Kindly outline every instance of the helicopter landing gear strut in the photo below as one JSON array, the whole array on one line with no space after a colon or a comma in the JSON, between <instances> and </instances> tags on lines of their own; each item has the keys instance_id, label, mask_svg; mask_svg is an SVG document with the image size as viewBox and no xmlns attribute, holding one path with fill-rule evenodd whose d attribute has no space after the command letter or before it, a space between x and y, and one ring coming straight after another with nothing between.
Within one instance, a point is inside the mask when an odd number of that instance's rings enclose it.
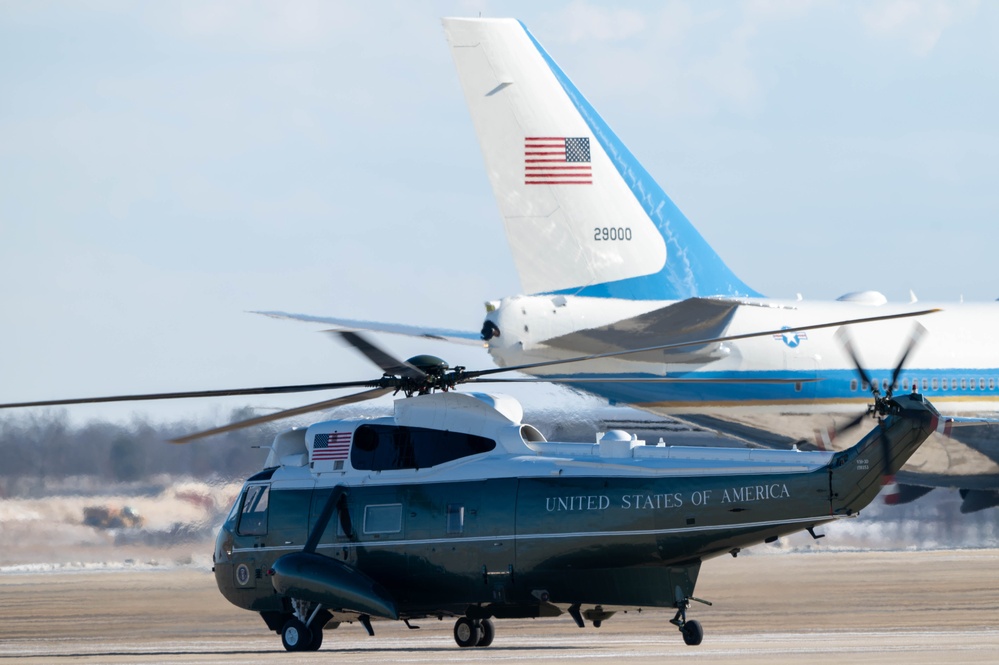
<instances>
[{"instance_id":1,"label":"helicopter landing gear strut","mask_svg":"<svg viewBox=\"0 0 999 665\"><path fill-rule=\"evenodd\" d=\"M456 622L454 629L454 638L458 646L463 648L472 647L487 647L492 643L495 633L492 621L488 618L474 620L467 617L461 617Z\"/></svg>"},{"instance_id":2,"label":"helicopter landing gear strut","mask_svg":"<svg viewBox=\"0 0 999 665\"><path fill-rule=\"evenodd\" d=\"M704 632L699 620L686 620L686 610L690 605L689 600L695 600L709 605L712 603L696 598L691 597L683 600L678 606L676 614L670 623L678 627L680 631L685 644L692 646L700 645L703 640Z\"/></svg>"}]
</instances>

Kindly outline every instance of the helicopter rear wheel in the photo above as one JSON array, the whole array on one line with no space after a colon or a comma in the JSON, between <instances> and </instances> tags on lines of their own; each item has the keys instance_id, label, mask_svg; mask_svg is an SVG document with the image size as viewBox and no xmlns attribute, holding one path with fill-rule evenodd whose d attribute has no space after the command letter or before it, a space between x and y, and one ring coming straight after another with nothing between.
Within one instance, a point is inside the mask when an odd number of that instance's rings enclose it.
<instances>
[{"instance_id":1,"label":"helicopter rear wheel","mask_svg":"<svg viewBox=\"0 0 999 665\"><path fill-rule=\"evenodd\" d=\"M480 638L475 646L480 647L489 647L493 641L495 634L494 625L490 619L486 618L476 622L478 625L480 633Z\"/></svg>"},{"instance_id":2,"label":"helicopter rear wheel","mask_svg":"<svg viewBox=\"0 0 999 665\"><path fill-rule=\"evenodd\" d=\"M308 650L313 641L313 634L303 622L296 618L291 618L285 624L281 631L282 643L284 647L287 651L303 651ZM321 645L321 636L318 641Z\"/></svg>"},{"instance_id":3,"label":"helicopter rear wheel","mask_svg":"<svg viewBox=\"0 0 999 665\"><path fill-rule=\"evenodd\" d=\"M478 646L482 637L482 628L475 622L467 617L461 617L456 622L454 629L454 638L458 646L464 648Z\"/></svg>"},{"instance_id":4,"label":"helicopter rear wheel","mask_svg":"<svg viewBox=\"0 0 999 665\"><path fill-rule=\"evenodd\" d=\"M703 629L699 621L695 620L689 620L691 621L686 621L680 630L684 641L686 645L695 646L701 644L704 634Z\"/></svg>"}]
</instances>

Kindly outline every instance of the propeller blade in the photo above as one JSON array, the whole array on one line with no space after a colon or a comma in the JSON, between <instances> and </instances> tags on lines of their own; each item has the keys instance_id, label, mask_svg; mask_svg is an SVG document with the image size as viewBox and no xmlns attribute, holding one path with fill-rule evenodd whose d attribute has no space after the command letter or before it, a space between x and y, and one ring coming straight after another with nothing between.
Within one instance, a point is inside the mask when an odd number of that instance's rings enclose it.
<instances>
[{"instance_id":1,"label":"propeller blade","mask_svg":"<svg viewBox=\"0 0 999 665\"><path fill-rule=\"evenodd\" d=\"M863 366L852 342L852 339L846 328L842 328L836 332L835 336L851 359L855 368L860 375L863 381L870 386L875 397L880 395L877 383L873 381Z\"/></svg>"},{"instance_id":2,"label":"propeller blade","mask_svg":"<svg viewBox=\"0 0 999 665\"><path fill-rule=\"evenodd\" d=\"M693 346L699 346L730 341L812 330L920 316L941 311L938 307L920 311L855 319L793 327L750 333L666 344L636 349L595 354L558 360L544 361L500 368L464 372L463 380L504 372L529 370L544 367L642 353L660 350L668 350Z\"/></svg>"},{"instance_id":3,"label":"propeller blade","mask_svg":"<svg viewBox=\"0 0 999 665\"><path fill-rule=\"evenodd\" d=\"M275 394L305 392L377 385L379 381L359 381L250 388L142 394L49 400L17 403L0 404L0 409L12 408L97 403L156 400L188 398Z\"/></svg>"},{"instance_id":4,"label":"propeller blade","mask_svg":"<svg viewBox=\"0 0 999 665\"><path fill-rule=\"evenodd\" d=\"M198 439L265 423L293 416L336 407L377 398L392 391L389 387L374 389L304 406L281 411L241 421L223 426L172 439L170 443L186 443Z\"/></svg>"},{"instance_id":5,"label":"propeller blade","mask_svg":"<svg viewBox=\"0 0 999 665\"><path fill-rule=\"evenodd\" d=\"M909 342L894 369L889 387L889 396L891 395L897 382L899 376L909 356L919 344L926 333L926 328L917 322L914 327L911 333Z\"/></svg>"},{"instance_id":6,"label":"propeller blade","mask_svg":"<svg viewBox=\"0 0 999 665\"><path fill-rule=\"evenodd\" d=\"M339 330L329 330L328 333L339 337L345 342L359 351L380 368L388 375L417 380L422 380L427 376L423 371L407 362L396 358L370 341L366 337L355 331Z\"/></svg>"},{"instance_id":7,"label":"propeller blade","mask_svg":"<svg viewBox=\"0 0 999 665\"><path fill-rule=\"evenodd\" d=\"M822 450L828 450L832 449L832 442L843 433L860 424L869 414L864 412L853 419L846 424L838 427L815 430L815 446ZM810 442L801 439L798 444L806 444Z\"/></svg>"}]
</instances>

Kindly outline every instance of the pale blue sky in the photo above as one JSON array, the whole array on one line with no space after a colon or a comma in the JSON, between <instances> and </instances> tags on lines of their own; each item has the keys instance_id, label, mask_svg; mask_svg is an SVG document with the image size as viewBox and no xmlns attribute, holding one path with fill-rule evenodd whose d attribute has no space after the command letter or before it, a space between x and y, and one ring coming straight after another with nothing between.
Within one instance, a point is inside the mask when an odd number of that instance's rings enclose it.
<instances>
[{"instance_id":1,"label":"pale blue sky","mask_svg":"<svg viewBox=\"0 0 999 665\"><path fill-rule=\"evenodd\" d=\"M738 275L766 296L827 299L867 287L905 301L911 288L923 300L993 300L999 296L994 270L999 199L999 4L973 2L625 2L610 10L595 2L44 2L0 2L0 401L357 379L379 374L307 325L275 321L244 312L272 309L478 330L485 302L520 290L438 17L448 15L515 16L523 21ZM289 406L325 397L309 395L213 403L78 408L74 418L226 414L233 404ZM485 352L386 337L381 342L402 357L428 351L471 366L492 366Z\"/></svg>"}]
</instances>

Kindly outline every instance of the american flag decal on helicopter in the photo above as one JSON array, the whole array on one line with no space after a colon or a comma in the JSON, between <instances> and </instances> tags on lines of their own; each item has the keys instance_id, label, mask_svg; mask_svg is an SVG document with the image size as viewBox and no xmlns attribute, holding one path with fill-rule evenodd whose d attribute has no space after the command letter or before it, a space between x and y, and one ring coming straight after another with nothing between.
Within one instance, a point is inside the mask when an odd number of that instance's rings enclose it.
<instances>
[{"instance_id":1,"label":"american flag decal on helicopter","mask_svg":"<svg viewBox=\"0 0 999 665\"><path fill-rule=\"evenodd\" d=\"M346 460L348 455L350 444L351 432L336 432L332 433L315 435L312 448L312 461L333 460Z\"/></svg>"}]
</instances>

